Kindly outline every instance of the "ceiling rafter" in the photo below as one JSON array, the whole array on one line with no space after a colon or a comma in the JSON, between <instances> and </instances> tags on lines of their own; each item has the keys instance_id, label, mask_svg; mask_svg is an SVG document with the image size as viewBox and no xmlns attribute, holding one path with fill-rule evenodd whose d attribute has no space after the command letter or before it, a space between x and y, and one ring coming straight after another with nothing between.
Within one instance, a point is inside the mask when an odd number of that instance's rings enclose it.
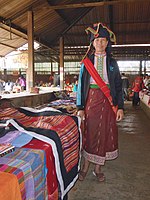
<instances>
[{"instance_id":1,"label":"ceiling rafter","mask_svg":"<svg viewBox=\"0 0 150 200\"><path fill-rule=\"evenodd\" d=\"M15 47L2 42L0 42L0 45L6 46L15 50L18 48Z\"/></svg>"},{"instance_id":2,"label":"ceiling rafter","mask_svg":"<svg viewBox=\"0 0 150 200\"><path fill-rule=\"evenodd\" d=\"M128 21L130 20L125 20L127 21L123 21L117 22L118 21L114 22L114 26L116 24L127 24L125 23L130 24L138 24L139 22L139 24L143 23L141 24L150 23L150 20L135 20L137 21L133 20ZM81 26L85 27L83 26L87 27L91 25L92 24L88 23L90 24L86 23L82 24L84 23L80 24L79 23L74 26L78 26L83 27Z\"/></svg>"},{"instance_id":3,"label":"ceiling rafter","mask_svg":"<svg viewBox=\"0 0 150 200\"><path fill-rule=\"evenodd\" d=\"M86 49L86 45L88 44L88 39L84 31L86 27L91 26L92 23L100 20L108 25L108 26L116 35L118 44L148 44L149 42L150 29L149 25L150 21L150 11L149 13L150 0L86 0L80 1L78 0L64 1L42 0L27 0L29 1L20 0L21 4L17 3L15 5L7 0L3 0L3 4L1 5L0 30L0 37L3 44L5 43L15 48L22 44L28 40L27 31L27 19L26 17L28 10L32 10L35 16L34 40L41 44L40 49L47 49L47 58L51 56L51 53L56 59L55 55L59 56L59 38L63 36L64 38L64 46L68 45L76 47L74 51L66 49L64 53L68 55L65 59L69 59L69 55L73 53L75 54L82 55ZM1 48L0 53L3 56L10 52L10 48L7 47ZM143 49L142 52L139 48L136 52L144 57L147 51ZM126 55L128 50L121 52L119 48L115 52L118 56L118 52L123 56L122 52ZM78 46L85 46L83 50ZM2 39L9 38L7 42ZM133 54L136 51L128 51ZM16 35L19 35L18 40ZM13 42L10 40L14 38Z\"/></svg>"},{"instance_id":4,"label":"ceiling rafter","mask_svg":"<svg viewBox=\"0 0 150 200\"><path fill-rule=\"evenodd\" d=\"M0 28L1 28L12 33L17 36L21 37L25 39L27 39L27 35L24 33L20 31L19 31L16 29L12 27L10 27L10 26L3 23L0 23Z\"/></svg>"},{"instance_id":5,"label":"ceiling rafter","mask_svg":"<svg viewBox=\"0 0 150 200\"><path fill-rule=\"evenodd\" d=\"M31 6L26 6L28 7L21 9L23 10L18 10L20 11L11 16L10 17L10 18L6 20L8 20L12 21L16 19L27 12L27 11L32 10L33 10L33 6L35 8L44 0L36 0L35 2L35 0L29 5Z\"/></svg>"},{"instance_id":6,"label":"ceiling rafter","mask_svg":"<svg viewBox=\"0 0 150 200\"><path fill-rule=\"evenodd\" d=\"M34 54L37 54L45 57L49 57L49 61L58 62L59 58L55 58L56 56L55 57L53 56L50 57L49 55L45 55L43 52L35 51Z\"/></svg>"},{"instance_id":7,"label":"ceiling rafter","mask_svg":"<svg viewBox=\"0 0 150 200\"><path fill-rule=\"evenodd\" d=\"M59 10L55 10L55 11L65 22L69 27L70 25L70 21L64 16L63 12ZM52 3L48 2L50 6L53 6Z\"/></svg>"},{"instance_id":8,"label":"ceiling rafter","mask_svg":"<svg viewBox=\"0 0 150 200\"><path fill-rule=\"evenodd\" d=\"M144 2L142 1L144 0L116 0L118 1L105 1L85 3L68 4L60 5L52 6L48 8L49 7L42 7L42 9L51 9L55 10L58 9L56 10L61 9L69 9L76 8L95 7L100 6L109 5L124 3L140 2ZM145 0L144 1L148 1L147 2L150 0Z\"/></svg>"},{"instance_id":9,"label":"ceiling rafter","mask_svg":"<svg viewBox=\"0 0 150 200\"><path fill-rule=\"evenodd\" d=\"M61 34L57 36L54 40L54 43L57 39L58 41L58 38L61 38L59 37L64 36L64 33L65 35L67 31L68 33L68 30L72 28L79 20L89 12L92 8L88 8L86 9L85 9L79 17L74 20L70 26L67 26L69 27L64 30L64 32L63 30Z\"/></svg>"},{"instance_id":10,"label":"ceiling rafter","mask_svg":"<svg viewBox=\"0 0 150 200\"><path fill-rule=\"evenodd\" d=\"M23 38L24 39L28 40L26 39L28 39L27 31L23 29L18 26L17 27L14 23L6 24L3 22L7 21L8 23L8 19L3 19L5 18L0 17L0 28L2 28L8 31L9 32L13 33L13 34ZM35 35L34 38L34 39L42 45L52 50L53 51L58 52L53 48L49 46L51 45L46 42L47 41L41 40L41 38Z\"/></svg>"},{"instance_id":11,"label":"ceiling rafter","mask_svg":"<svg viewBox=\"0 0 150 200\"><path fill-rule=\"evenodd\" d=\"M82 36L82 37L87 35L83 34L85 33L66 33L65 36L76 36L77 37ZM118 31L117 33L118 37L120 35L125 35L127 34L123 31ZM137 34L137 32L138 31L128 31L128 35L132 35ZM143 32L142 29L140 32L139 30L138 34L141 34L142 36ZM150 31L147 31L147 34L150 34Z\"/></svg>"}]
</instances>

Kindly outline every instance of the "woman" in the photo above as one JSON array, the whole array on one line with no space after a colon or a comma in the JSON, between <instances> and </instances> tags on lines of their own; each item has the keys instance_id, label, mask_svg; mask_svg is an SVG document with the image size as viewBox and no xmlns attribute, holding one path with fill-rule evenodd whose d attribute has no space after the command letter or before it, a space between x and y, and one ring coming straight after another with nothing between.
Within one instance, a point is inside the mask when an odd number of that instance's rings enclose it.
<instances>
[{"instance_id":1,"label":"woman","mask_svg":"<svg viewBox=\"0 0 150 200\"><path fill-rule=\"evenodd\" d=\"M95 167L93 173L100 182L105 180L105 176L101 171L101 166L104 165L106 160L111 160L117 158L118 154L118 131L117 127L116 122L122 120L123 116L123 102L122 85L121 78L118 66L116 61L112 57L110 53L111 43L112 41L115 42L115 37L114 33L101 23L93 25L93 28L87 28L86 30L90 35L90 47L86 57L83 59L82 63L78 83L77 102L78 114L81 118L82 124L84 124L83 143L83 149L82 153L84 159L83 164L79 173L79 180L83 181L88 171L89 166L91 162L95 164Z\"/></svg>"},{"instance_id":2,"label":"woman","mask_svg":"<svg viewBox=\"0 0 150 200\"><path fill-rule=\"evenodd\" d=\"M132 105L135 106L139 105L140 103L139 92L143 89L145 88L143 80L143 75L142 74L139 76L135 77L135 79L132 86L132 90L134 94L133 93Z\"/></svg>"}]
</instances>

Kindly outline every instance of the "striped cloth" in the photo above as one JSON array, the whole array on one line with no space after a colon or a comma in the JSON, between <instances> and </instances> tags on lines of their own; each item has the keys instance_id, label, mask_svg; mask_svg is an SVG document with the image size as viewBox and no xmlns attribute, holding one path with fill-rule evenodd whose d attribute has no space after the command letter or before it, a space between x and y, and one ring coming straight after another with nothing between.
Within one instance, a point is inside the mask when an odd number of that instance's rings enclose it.
<instances>
[{"instance_id":1,"label":"striped cloth","mask_svg":"<svg viewBox=\"0 0 150 200\"><path fill-rule=\"evenodd\" d=\"M46 176L46 172L47 172L46 168L46 164L45 155L44 151L40 150L21 148L20 148L15 151L7 155L0 159L0 164L4 164L6 168L6 165L13 167L15 167L21 170L23 170L22 171L24 175L25 188L26 194L26 200L35 200L45 199L45 194L46 187L45 189Z\"/></svg>"},{"instance_id":2,"label":"striped cloth","mask_svg":"<svg viewBox=\"0 0 150 200\"><path fill-rule=\"evenodd\" d=\"M17 177L19 185L19 187L21 194L21 199L24 200L26 199L26 192L25 188L24 175L22 170L16 167L13 167L6 164L0 164L0 172L6 172L12 174L13 174ZM2 180L2 177L1 178Z\"/></svg>"},{"instance_id":3,"label":"striped cloth","mask_svg":"<svg viewBox=\"0 0 150 200\"><path fill-rule=\"evenodd\" d=\"M79 129L80 125L76 116L70 116L66 114L60 112L54 111L49 111L49 107L44 110L37 111L36 109L24 108L14 109L16 108L8 108L1 111L0 114L0 118L3 120L7 120L6 123L9 123L12 132L13 128L26 133L36 138L45 142L49 143L52 147L55 163L57 178L59 182L60 190L61 192L60 199L63 199L67 192L72 188L76 181L78 177L79 164L80 152L80 134Z\"/></svg>"},{"instance_id":4,"label":"striped cloth","mask_svg":"<svg viewBox=\"0 0 150 200\"><path fill-rule=\"evenodd\" d=\"M39 149L44 150L46 154L46 165L48 169L47 176L47 183L48 195L48 199L51 200L58 199L58 183L56 173L54 161L54 157L52 152L52 148L50 144L44 142L36 139L33 139L31 142L24 146L24 148ZM57 198L54 198L54 196L56 196L57 194Z\"/></svg>"},{"instance_id":5,"label":"striped cloth","mask_svg":"<svg viewBox=\"0 0 150 200\"><path fill-rule=\"evenodd\" d=\"M7 119L11 118L15 119L21 124L26 127L31 127L41 129L52 130L56 132L60 139L63 151L63 156L64 162L67 172L71 171L72 166L78 163L79 140L78 130L78 128L75 122L72 118L71 116L65 115L58 113L54 115L49 116L49 115L47 111L46 115L47 113L48 116L42 116L46 114L44 113L42 114L37 113L37 114L26 111L22 109L17 110L12 108L7 108L0 113L0 118L3 119ZM68 151L70 155L68 158Z\"/></svg>"}]
</instances>

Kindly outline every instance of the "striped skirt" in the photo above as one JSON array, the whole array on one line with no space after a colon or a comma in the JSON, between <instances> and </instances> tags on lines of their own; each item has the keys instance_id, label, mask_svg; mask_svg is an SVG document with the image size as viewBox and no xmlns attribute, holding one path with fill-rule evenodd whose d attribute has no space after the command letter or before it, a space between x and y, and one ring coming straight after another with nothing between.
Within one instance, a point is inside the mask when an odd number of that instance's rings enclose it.
<instances>
[{"instance_id":1,"label":"striped skirt","mask_svg":"<svg viewBox=\"0 0 150 200\"><path fill-rule=\"evenodd\" d=\"M117 158L118 154L118 129L116 123L116 117L112 109L108 100L99 88L90 88L86 105L85 112L85 120L83 138L83 157L84 157L91 162L95 163L96 164L103 165L105 164L105 160L111 160Z\"/></svg>"}]
</instances>

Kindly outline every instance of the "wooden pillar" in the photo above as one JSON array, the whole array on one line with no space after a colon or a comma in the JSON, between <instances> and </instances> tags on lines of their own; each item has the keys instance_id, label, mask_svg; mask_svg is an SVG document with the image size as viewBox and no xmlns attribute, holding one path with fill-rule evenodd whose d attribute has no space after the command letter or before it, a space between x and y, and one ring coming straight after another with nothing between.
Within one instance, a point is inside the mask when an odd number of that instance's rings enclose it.
<instances>
[{"instance_id":1,"label":"wooden pillar","mask_svg":"<svg viewBox=\"0 0 150 200\"><path fill-rule=\"evenodd\" d=\"M33 13L32 11L28 11L28 61L27 76L26 83L27 81L27 91L30 91L30 88L34 86L34 81L35 83L34 78L35 78L34 75L34 26Z\"/></svg>"},{"instance_id":2,"label":"wooden pillar","mask_svg":"<svg viewBox=\"0 0 150 200\"><path fill-rule=\"evenodd\" d=\"M5 67L4 72L4 80L5 82L8 81L7 78L7 69Z\"/></svg>"},{"instance_id":3,"label":"wooden pillar","mask_svg":"<svg viewBox=\"0 0 150 200\"><path fill-rule=\"evenodd\" d=\"M60 39L60 89L64 89L64 39L62 36Z\"/></svg>"},{"instance_id":4,"label":"wooden pillar","mask_svg":"<svg viewBox=\"0 0 150 200\"><path fill-rule=\"evenodd\" d=\"M146 59L144 62L144 76L146 73Z\"/></svg>"},{"instance_id":5,"label":"wooden pillar","mask_svg":"<svg viewBox=\"0 0 150 200\"><path fill-rule=\"evenodd\" d=\"M140 63L139 74L142 74L142 60L140 60Z\"/></svg>"},{"instance_id":6,"label":"wooden pillar","mask_svg":"<svg viewBox=\"0 0 150 200\"><path fill-rule=\"evenodd\" d=\"M53 73L53 62L51 60L51 76Z\"/></svg>"}]
</instances>

